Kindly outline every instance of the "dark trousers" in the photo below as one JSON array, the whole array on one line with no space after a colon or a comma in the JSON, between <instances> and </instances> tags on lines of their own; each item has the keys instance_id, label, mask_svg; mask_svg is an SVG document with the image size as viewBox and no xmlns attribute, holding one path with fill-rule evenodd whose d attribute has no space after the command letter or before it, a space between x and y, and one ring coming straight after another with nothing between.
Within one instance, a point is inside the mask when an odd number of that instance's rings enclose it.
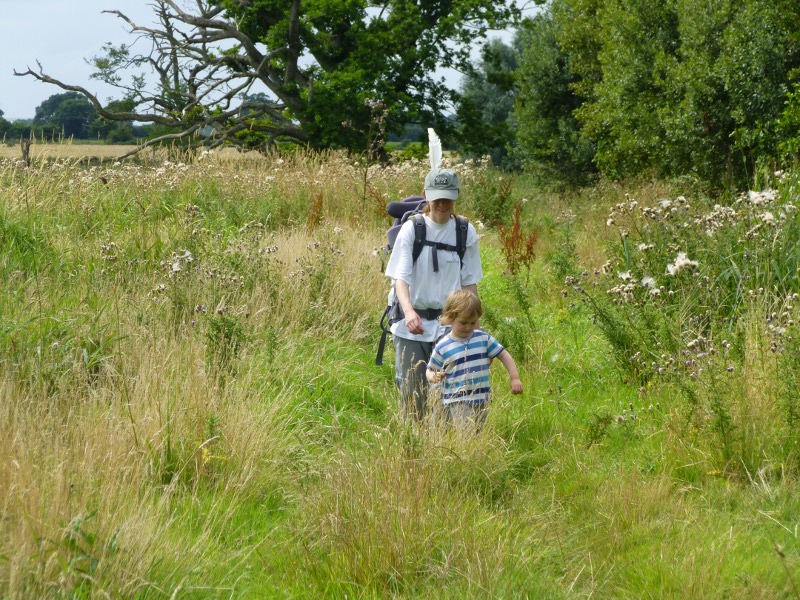
<instances>
[{"instance_id":1,"label":"dark trousers","mask_svg":"<svg viewBox=\"0 0 800 600\"><path fill-rule=\"evenodd\" d=\"M429 386L426 376L427 364L434 346L434 342L423 342L392 336L395 348L395 380L401 395L401 404L404 417L408 419L420 420L425 416L428 410L427 402Z\"/></svg>"}]
</instances>

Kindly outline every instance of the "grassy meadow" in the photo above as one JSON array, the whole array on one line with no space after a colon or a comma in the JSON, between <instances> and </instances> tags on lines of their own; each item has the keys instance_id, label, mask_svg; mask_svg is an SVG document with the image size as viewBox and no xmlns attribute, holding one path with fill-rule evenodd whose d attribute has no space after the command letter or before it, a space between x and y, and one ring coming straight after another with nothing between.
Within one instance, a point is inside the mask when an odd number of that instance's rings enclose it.
<instances>
[{"instance_id":1,"label":"grassy meadow","mask_svg":"<svg viewBox=\"0 0 800 600\"><path fill-rule=\"evenodd\" d=\"M692 182L601 183L580 193L556 194L479 164L459 165L463 190L457 209L479 227L485 280L478 286L486 309L482 324L506 345L517 361L526 392L511 397L503 367L493 366L494 399L485 429L476 437L461 438L431 421L412 427L402 421L393 380L391 343L381 367L374 364L388 282L382 273L386 202L419 192L428 165L415 162L369 168L340 154L272 156L209 153L157 161L151 157L87 167L78 155L56 155L32 145L29 169L14 152L0 159L0 538L1 598L800 598L800 338L797 303L800 183L790 174L765 174L750 194L710 199Z\"/></svg>"}]
</instances>

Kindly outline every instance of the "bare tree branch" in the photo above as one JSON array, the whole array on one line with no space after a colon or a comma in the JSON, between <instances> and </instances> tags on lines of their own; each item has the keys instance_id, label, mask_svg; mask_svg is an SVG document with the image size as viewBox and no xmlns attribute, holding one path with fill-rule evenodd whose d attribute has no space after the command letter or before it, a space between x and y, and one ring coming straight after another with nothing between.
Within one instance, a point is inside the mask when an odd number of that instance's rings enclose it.
<instances>
[{"instance_id":1,"label":"bare tree branch","mask_svg":"<svg viewBox=\"0 0 800 600\"><path fill-rule=\"evenodd\" d=\"M103 120L157 125L166 131L140 148L164 142L178 142L189 147L229 144L242 148L266 148L279 140L360 148L369 142L370 102L377 98L391 107L386 122L397 131L401 124L424 116L433 125L448 127L443 110L456 96L444 86L437 65L456 65L469 60L469 48L478 34L514 12L493 0L386 0L381 4L368 0L332 4L319 0L290 0L258 6L246 0L152 0L157 24L143 26L118 10L103 11L123 21L134 39L134 45L104 46L105 54L88 60L97 71L91 76L122 91L124 111L110 110L83 86L71 85L45 73L41 66L15 73L85 95ZM366 6L380 6L380 13L367 15ZM136 45L147 44L146 50L132 50Z\"/></svg>"}]
</instances>

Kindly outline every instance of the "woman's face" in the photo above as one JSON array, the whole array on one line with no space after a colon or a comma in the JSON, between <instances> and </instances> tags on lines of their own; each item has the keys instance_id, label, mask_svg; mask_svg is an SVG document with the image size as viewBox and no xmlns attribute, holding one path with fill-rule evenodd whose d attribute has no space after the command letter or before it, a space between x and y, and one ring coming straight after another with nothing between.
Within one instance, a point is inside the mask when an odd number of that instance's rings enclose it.
<instances>
[{"instance_id":1,"label":"woman's face","mask_svg":"<svg viewBox=\"0 0 800 600\"><path fill-rule=\"evenodd\" d=\"M429 201L430 209L430 216L433 221L439 224L446 224L450 218L454 213L454 201L447 199L438 199Z\"/></svg>"}]
</instances>

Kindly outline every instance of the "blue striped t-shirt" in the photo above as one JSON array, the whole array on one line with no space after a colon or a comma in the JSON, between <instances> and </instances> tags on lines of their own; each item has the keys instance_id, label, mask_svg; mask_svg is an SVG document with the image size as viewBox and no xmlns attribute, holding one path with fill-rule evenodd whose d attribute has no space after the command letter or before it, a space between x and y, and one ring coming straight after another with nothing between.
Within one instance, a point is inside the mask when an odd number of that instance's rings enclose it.
<instances>
[{"instance_id":1,"label":"blue striped t-shirt","mask_svg":"<svg viewBox=\"0 0 800 600\"><path fill-rule=\"evenodd\" d=\"M445 405L455 402L464 401L474 405L484 404L490 399L489 374L490 359L495 358L504 350L503 346L489 334L481 330L475 330L469 339L463 340L451 337L451 333L445 336L435 345L427 368L436 371L444 371L446 376L441 383L442 398Z\"/></svg>"}]
</instances>

